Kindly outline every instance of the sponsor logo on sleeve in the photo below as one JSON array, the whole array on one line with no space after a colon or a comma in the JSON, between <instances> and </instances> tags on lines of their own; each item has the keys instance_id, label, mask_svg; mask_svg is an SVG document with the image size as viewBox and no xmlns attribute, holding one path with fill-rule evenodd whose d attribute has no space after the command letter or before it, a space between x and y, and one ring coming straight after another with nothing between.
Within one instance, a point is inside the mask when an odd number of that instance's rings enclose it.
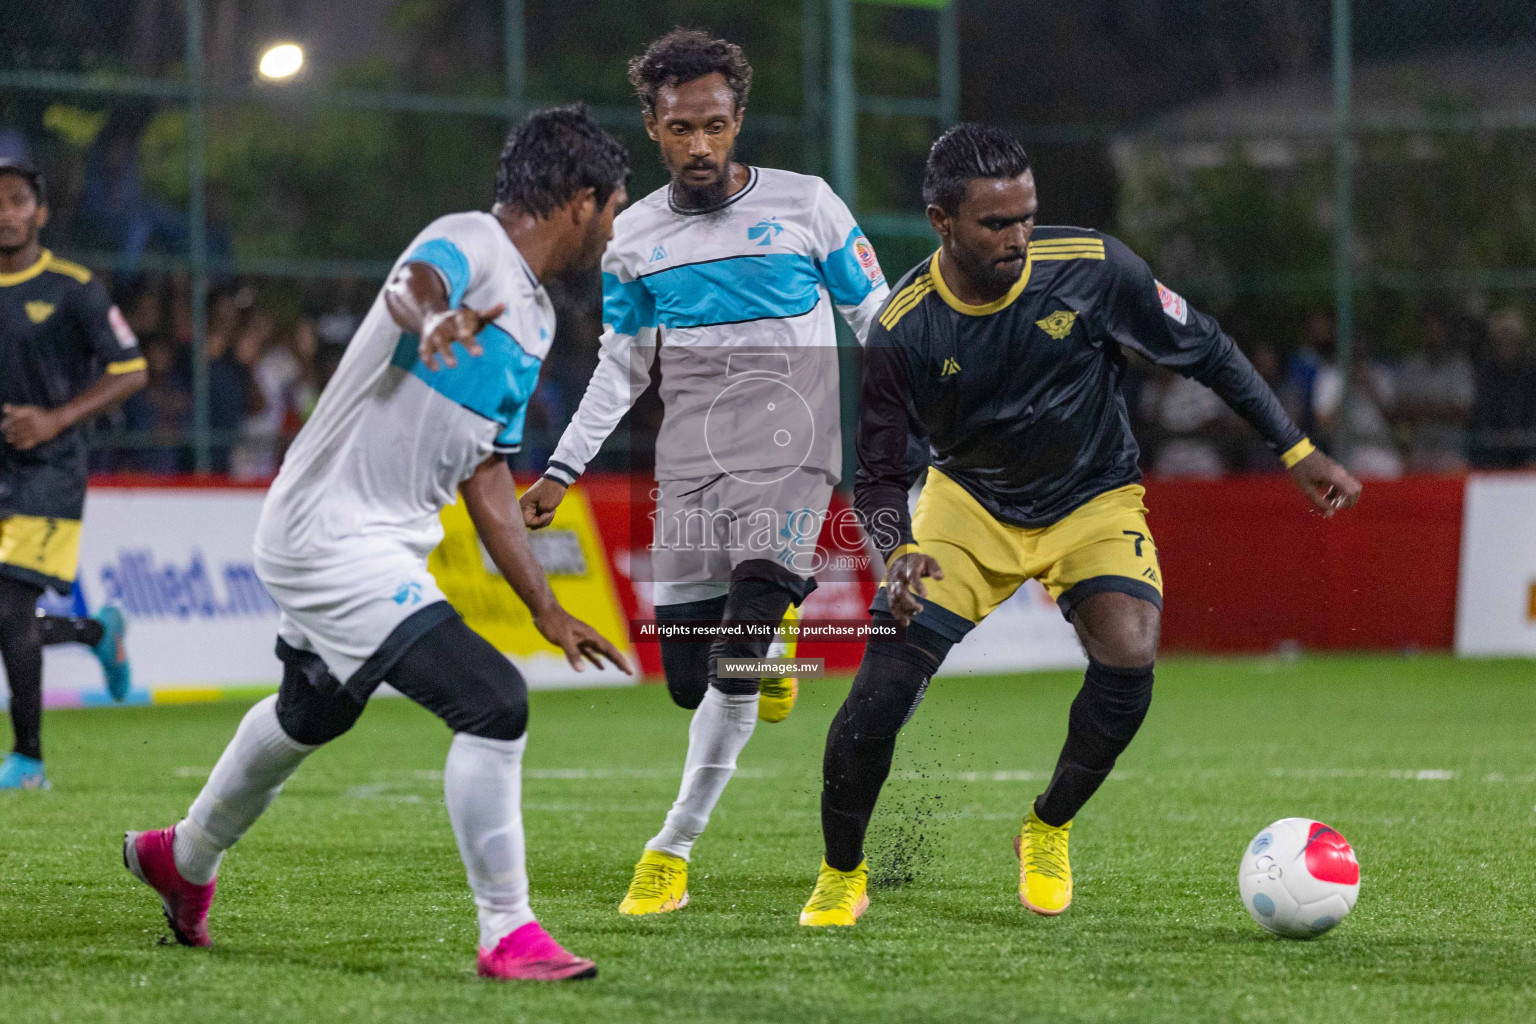
<instances>
[{"instance_id":1,"label":"sponsor logo on sleeve","mask_svg":"<svg viewBox=\"0 0 1536 1024\"><path fill-rule=\"evenodd\" d=\"M108 321L112 331L118 342L123 349L131 349L136 346L137 340L130 326L115 303L108 311Z\"/></svg>"},{"instance_id":2,"label":"sponsor logo on sleeve","mask_svg":"<svg viewBox=\"0 0 1536 1024\"><path fill-rule=\"evenodd\" d=\"M877 259L874 249L865 236L861 235L854 241L854 254L859 265L872 284L878 284L884 281L884 276Z\"/></svg>"},{"instance_id":3,"label":"sponsor logo on sleeve","mask_svg":"<svg viewBox=\"0 0 1536 1024\"><path fill-rule=\"evenodd\" d=\"M1188 307L1186 301L1178 294L1165 286L1160 282L1156 282L1157 289L1163 310L1168 316L1182 325L1186 325L1188 318Z\"/></svg>"}]
</instances>

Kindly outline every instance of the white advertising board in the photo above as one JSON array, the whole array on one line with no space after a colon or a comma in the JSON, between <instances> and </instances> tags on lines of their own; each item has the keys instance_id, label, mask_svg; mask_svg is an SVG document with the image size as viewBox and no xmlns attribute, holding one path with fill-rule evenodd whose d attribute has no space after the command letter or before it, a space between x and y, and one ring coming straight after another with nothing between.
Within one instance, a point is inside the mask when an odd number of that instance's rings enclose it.
<instances>
[{"instance_id":1,"label":"white advertising board","mask_svg":"<svg viewBox=\"0 0 1536 1024\"><path fill-rule=\"evenodd\" d=\"M1455 644L1456 654L1464 656L1536 656L1536 475L1470 476L1465 496Z\"/></svg>"},{"instance_id":2,"label":"white advertising board","mask_svg":"<svg viewBox=\"0 0 1536 1024\"><path fill-rule=\"evenodd\" d=\"M122 608L129 622L127 646L134 672L134 702L146 702L151 692L275 684L281 672L273 651L278 617L276 608L255 575L250 546L264 494L262 490L167 488L91 488L86 500L76 592L68 598L45 597L45 610L84 613L112 603ZM104 701L99 667L90 653L78 644L45 648L44 676L45 700L52 707Z\"/></svg>"}]
</instances>

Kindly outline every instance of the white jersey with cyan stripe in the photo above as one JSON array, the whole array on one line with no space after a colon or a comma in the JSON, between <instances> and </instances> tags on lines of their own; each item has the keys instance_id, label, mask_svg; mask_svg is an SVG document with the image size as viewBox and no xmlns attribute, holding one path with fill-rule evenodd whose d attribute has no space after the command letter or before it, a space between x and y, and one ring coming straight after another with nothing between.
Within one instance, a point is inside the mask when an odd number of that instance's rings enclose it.
<instances>
[{"instance_id":1,"label":"white jersey with cyan stripe","mask_svg":"<svg viewBox=\"0 0 1536 1024\"><path fill-rule=\"evenodd\" d=\"M266 499L256 539L256 551L269 560L303 564L364 545L394 545L423 560L443 537L438 512L456 498L459 486L493 453L519 449L527 408L555 330L555 314L548 295L493 214L472 211L440 217L419 234L395 265L413 262L430 265L443 279L451 309L463 305L482 310L504 303L506 310L478 334L484 355L472 358L459 346L457 366L429 370L418 357L418 335L403 331L389 315L382 290L359 328L312 415L295 440Z\"/></svg>"},{"instance_id":2,"label":"white jersey with cyan stripe","mask_svg":"<svg viewBox=\"0 0 1536 1024\"><path fill-rule=\"evenodd\" d=\"M793 463L839 478L842 458L833 304L861 343L889 291L874 251L845 204L821 178L781 170L751 167L747 184L712 211L686 211L672 204L670 186L657 190L620 214L603 261L604 321L600 360L577 412L549 462L545 473L566 484L574 483L645 388L658 347L664 419L656 444L655 476L659 480L698 479L740 469L757 471L772 464L762 438L763 421L750 415L710 416L717 399L738 373L783 377L815 413L815 435L803 449L796 443Z\"/></svg>"}]
</instances>

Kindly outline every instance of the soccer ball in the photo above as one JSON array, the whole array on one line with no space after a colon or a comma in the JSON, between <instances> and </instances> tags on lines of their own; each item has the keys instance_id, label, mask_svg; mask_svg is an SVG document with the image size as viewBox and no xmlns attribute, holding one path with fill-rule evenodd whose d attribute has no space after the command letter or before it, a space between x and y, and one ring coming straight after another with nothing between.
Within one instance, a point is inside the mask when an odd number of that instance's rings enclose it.
<instances>
[{"instance_id":1,"label":"soccer ball","mask_svg":"<svg viewBox=\"0 0 1536 1024\"><path fill-rule=\"evenodd\" d=\"M1268 931L1288 938L1305 939L1320 935L1336 926L1353 909L1359 890L1359 866L1351 846L1339 832L1320 822L1300 817L1280 819L1265 828L1249 844L1242 859L1239 877L1241 899L1255 922Z\"/></svg>"}]
</instances>

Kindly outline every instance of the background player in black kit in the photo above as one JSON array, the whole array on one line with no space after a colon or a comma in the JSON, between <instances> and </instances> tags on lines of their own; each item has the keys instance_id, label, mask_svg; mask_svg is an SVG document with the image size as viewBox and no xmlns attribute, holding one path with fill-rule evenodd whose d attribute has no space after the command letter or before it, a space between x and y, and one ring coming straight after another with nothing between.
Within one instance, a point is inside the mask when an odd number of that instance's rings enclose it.
<instances>
[{"instance_id":1,"label":"background player in black kit","mask_svg":"<svg viewBox=\"0 0 1536 1024\"><path fill-rule=\"evenodd\" d=\"M1027 155L1014 138L986 126L958 125L934 143L926 169L923 194L942 248L898 283L869 337L861 400L855 504L869 533L887 558L888 574L871 613L908 624L903 643L869 643L851 691L831 725L825 753L822 805L825 858L802 925L852 925L868 904L862 839L890 765L896 738L951 646L1030 578L1040 579L1075 628L1089 660L1084 686L1071 707L1067 738L1053 777L1026 815L1017 839L1021 902L1040 915L1061 914L1073 898L1067 847L1071 820L1104 780L1139 728L1150 703L1163 587L1139 482L1137 447L1119 386L1126 348L1210 387L1266 438L1305 495L1325 516L1357 502L1361 484L1306 439L1241 352L1216 323L1155 280L1146 264L1116 239L1087 229L1034 226L1038 205ZM909 441L914 437L931 453L931 465L915 514L908 517Z\"/></svg>"},{"instance_id":2,"label":"background player in black kit","mask_svg":"<svg viewBox=\"0 0 1536 1024\"><path fill-rule=\"evenodd\" d=\"M0 160L0 436L0 652L8 679L15 748L0 768L0 789L46 788L40 747L42 646L76 641L90 646L102 663L111 696L121 700L130 686L120 611L108 607L90 619L37 615L36 604L46 587L67 594L75 578L87 471L86 441L78 425L123 400L145 385L145 364L131 331L101 285L86 268L55 257L40 245L40 233L49 216L42 177L27 164Z\"/></svg>"}]
</instances>

